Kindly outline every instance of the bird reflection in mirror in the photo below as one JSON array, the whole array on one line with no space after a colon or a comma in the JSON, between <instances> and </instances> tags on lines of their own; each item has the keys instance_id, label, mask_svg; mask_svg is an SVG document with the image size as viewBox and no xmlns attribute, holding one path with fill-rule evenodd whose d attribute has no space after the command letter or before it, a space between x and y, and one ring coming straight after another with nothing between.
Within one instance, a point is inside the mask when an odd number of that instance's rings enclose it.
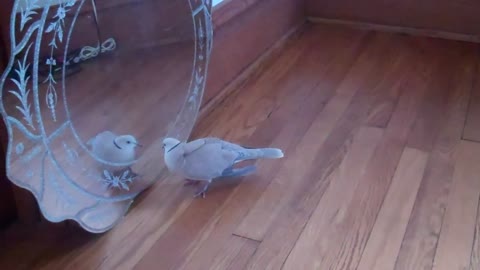
<instances>
[{"instance_id":1,"label":"bird reflection in mirror","mask_svg":"<svg viewBox=\"0 0 480 270\"><path fill-rule=\"evenodd\" d=\"M133 135L118 135L110 131L103 131L95 136L87 144L92 148L90 149L95 156L95 157L105 162L114 164L100 164L101 168L101 173L104 179L108 174L112 177L117 176L125 176L125 174L128 170L128 176L131 180L139 175L132 171L131 167L136 159L136 153L137 147L142 147L142 146ZM108 173L104 172L108 170Z\"/></svg>"}]
</instances>

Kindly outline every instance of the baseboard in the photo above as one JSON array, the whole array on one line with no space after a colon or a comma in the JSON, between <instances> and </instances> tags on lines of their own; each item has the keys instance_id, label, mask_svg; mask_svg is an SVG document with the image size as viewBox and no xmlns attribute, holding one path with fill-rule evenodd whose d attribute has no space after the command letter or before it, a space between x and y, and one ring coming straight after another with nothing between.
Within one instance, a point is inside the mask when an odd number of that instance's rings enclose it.
<instances>
[{"instance_id":1,"label":"baseboard","mask_svg":"<svg viewBox=\"0 0 480 270\"><path fill-rule=\"evenodd\" d=\"M377 24L344 20L334 19L321 18L317 17L308 17L307 20L313 23L318 23L340 25L346 26L358 29L377 31L384 32L388 32L406 34L414 36L423 36L435 38L439 38L453 40L464 41L469 42L480 43L480 35L472 35L455 33L426 29L396 26Z\"/></svg>"},{"instance_id":2,"label":"baseboard","mask_svg":"<svg viewBox=\"0 0 480 270\"><path fill-rule=\"evenodd\" d=\"M283 48L287 45L289 40L290 40L299 34L305 25L305 23L301 23L290 30L261 55L251 64L246 68L233 80L216 95L202 106L197 121L202 119L215 110L225 99L236 91L241 89L241 86L247 82L250 77L264 69L265 67L281 53Z\"/></svg>"}]
</instances>

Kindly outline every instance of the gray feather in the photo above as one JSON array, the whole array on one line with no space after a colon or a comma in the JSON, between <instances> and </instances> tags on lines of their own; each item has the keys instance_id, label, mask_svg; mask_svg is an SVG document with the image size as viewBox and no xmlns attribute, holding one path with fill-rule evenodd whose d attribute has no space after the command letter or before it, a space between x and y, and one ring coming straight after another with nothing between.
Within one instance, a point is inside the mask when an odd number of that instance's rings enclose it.
<instances>
[{"instance_id":1,"label":"gray feather","mask_svg":"<svg viewBox=\"0 0 480 270\"><path fill-rule=\"evenodd\" d=\"M276 159L281 158L284 156L283 152L279 149L274 148L270 148L250 149L244 148L238 152L239 155L236 161L238 162L246 160L257 159Z\"/></svg>"},{"instance_id":2,"label":"gray feather","mask_svg":"<svg viewBox=\"0 0 480 270\"><path fill-rule=\"evenodd\" d=\"M224 171L221 176L222 177L239 177L248 175L254 173L256 170L256 166L254 165L250 165L252 166L247 166L240 168L235 168L237 169L231 168L229 168Z\"/></svg>"}]
</instances>

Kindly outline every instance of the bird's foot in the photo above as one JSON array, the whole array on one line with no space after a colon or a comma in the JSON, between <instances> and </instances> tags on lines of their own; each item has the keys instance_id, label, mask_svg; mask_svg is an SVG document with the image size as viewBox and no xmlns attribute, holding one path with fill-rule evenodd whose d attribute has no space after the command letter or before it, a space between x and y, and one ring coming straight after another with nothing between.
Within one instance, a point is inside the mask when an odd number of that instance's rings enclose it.
<instances>
[{"instance_id":1,"label":"bird's foot","mask_svg":"<svg viewBox=\"0 0 480 270\"><path fill-rule=\"evenodd\" d=\"M198 191L200 192L195 193L194 198L196 198L200 196L201 196L204 200L206 196L206 192L202 191Z\"/></svg>"},{"instance_id":2,"label":"bird's foot","mask_svg":"<svg viewBox=\"0 0 480 270\"><path fill-rule=\"evenodd\" d=\"M194 197L196 198L200 196L203 198L207 197L206 196L206 191L208 190L209 186L211 183L211 181L209 181L209 182L205 184L203 188L201 189L196 193L195 193Z\"/></svg>"},{"instance_id":3,"label":"bird's foot","mask_svg":"<svg viewBox=\"0 0 480 270\"><path fill-rule=\"evenodd\" d=\"M195 180L185 179L184 187L185 186L198 185L200 182L201 181Z\"/></svg>"}]
</instances>

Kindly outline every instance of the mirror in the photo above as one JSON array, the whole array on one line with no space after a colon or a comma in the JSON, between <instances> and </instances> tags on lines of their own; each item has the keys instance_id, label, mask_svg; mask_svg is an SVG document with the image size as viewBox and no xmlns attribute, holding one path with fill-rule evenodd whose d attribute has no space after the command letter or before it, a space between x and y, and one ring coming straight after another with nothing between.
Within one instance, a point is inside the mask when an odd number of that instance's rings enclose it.
<instances>
[{"instance_id":1,"label":"mirror","mask_svg":"<svg viewBox=\"0 0 480 270\"><path fill-rule=\"evenodd\" d=\"M37 200L43 215L49 220L55 222L72 219L90 232L103 232L113 227L126 212L136 195L167 175L163 160L162 139L167 136L187 140L195 122L201 103L212 44L211 0L16 0L11 11L9 61L0 82L1 96L1 111L8 130L7 173L11 182L32 192Z\"/></svg>"}]
</instances>

